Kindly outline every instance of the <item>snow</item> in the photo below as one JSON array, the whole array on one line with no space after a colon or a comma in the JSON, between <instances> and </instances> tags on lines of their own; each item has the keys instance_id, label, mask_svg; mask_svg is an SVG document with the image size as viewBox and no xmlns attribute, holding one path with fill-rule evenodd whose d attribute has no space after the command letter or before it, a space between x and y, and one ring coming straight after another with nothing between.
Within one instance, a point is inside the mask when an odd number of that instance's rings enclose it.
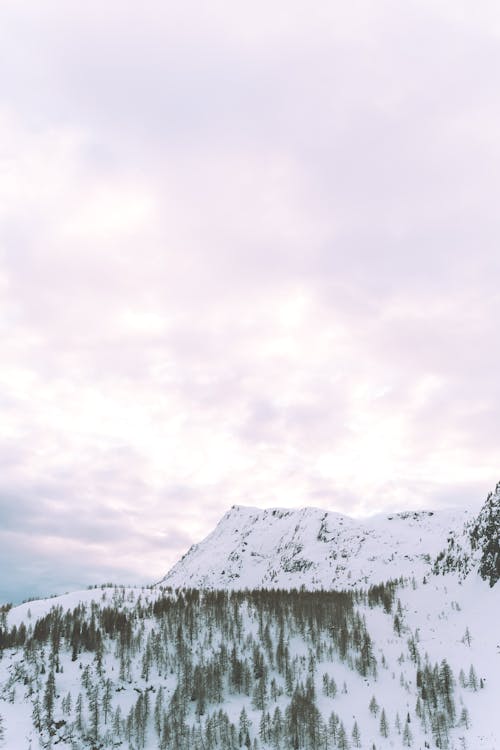
<instances>
[{"instance_id":1,"label":"snow","mask_svg":"<svg viewBox=\"0 0 500 750\"><path fill-rule=\"evenodd\" d=\"M412 512L378 515L364 521L314 508L292 510L280 508L264 510L235 506L223 517L213 532L178 562L159 585L148 587L103 587L74 592L50 599L28 602L10 610L5 618L8 627L33 624L56 606L66 613L83 604L89 614L92 608L114 606L124 610L165 595L176 598L179 588L236 589L256 588L311 589L366 588L370 585L397 579L395 598L401 618L401 632L395 632L393 612L361 603L357 609L366 622L378 664L377 676L364 677L337 658L319 663L315 675L317 705L326 721L332 709L340 716L350 737L354 719L359 727L364 748L371 748L374 739L378 750L403 747L402 737L394 727L397 714L403 727L408 712L411 716L412 748L422 748L430 740L414 713L417 696L416 667L410 654L413 641L422 661L440 665L445 658L455 675L457 713L465 706L471 719L468 729L456 723L450 732L450 750L500 750L500 735L496 714L500 692L500 585L491 587L472 570L465 578L458 569L434 575L432 563L453 537L460 549L468 544L466 531L474 519L469 511ZM38 734L32 726L32 703L21 682L12 679L23 667L23 649L8 649L0 661L0 711L5 727L4 750L41 750ZM145 686L141 673L142 652L136 654L131 665L131 680L119 683L119 664L112 644L105 645L105 674L113 680L114 706L120 705L126 715ZM92 664L93 654L82 653L74 663L68 646L61 656L63 672L56 677L59 697L70 691L74 700L81 689L82 668ZM222 706L234 723L244 705L256 736L261 716L246 696L227 693ZM390 734L384 739L378 731L379 719L367 709L373 694L388 716ZM289 649L306 664L311 652L299 633L290 638ZM258 638L258 623L243 603L240 614L245 635ZM467 675L472 664L483 686L476 691L457 682L460 669ZM164 686L167 701L176 686L175 673L153 676L155 687ZM334 699L322 694L322 674L333 676L339 691ZM203 651L204 633L198 633L191 645L193 660L211 657ZM144 750L158 747L151 731ZM283 694L276 702L284 712L288 699ZM146 634L155 627L147 618L143 624ZM70 750L71 744L58 740L60 750ZM212 648L217 646L216 631Z\"/></svg>"},{"instance_id":2,"label":"snow","mask_svg":"<svg viewBox=\"0 0 500 750\"><path fill-rule=\"evenodd\" d=\"M118 587L103 586L71 592L61 595L39 600L32 600L12 608L7 615L7 621L8 627L19 626L22 621L27 625L46 615L54 607L60 607L65 611L71 611L81 604L90 606L92 602L110 605L115 597L115 591L125 592L124 606L134 605L138 597L154 597L158 594L147 587L132 587L128 586Z\"/></svg>"},{"instance_id":3,"label":"snow","mask_svg":"<svg viewBox=\"0 0 500 750\"><path fill-rule=\"evenodd\" d=\"M445 546L449 532L459 532L471 514L464 510L423 511L378 515L366 520L357 520L347 516L314 508L290 510L280 508L261 510L235 505L222 519L212 533L201 543L193 546L161 581L162 585L238 589L264 587L271 588L341 589L378 583L403 576L422 576L430 572L431 564Z\"/></svg>"},{"instance_id":4,"label":"snow","mask_svg":"<svg viewBox=\"0 0 500 750\"><path fill-rule=\"evenodd\" d=\"M467 674L471 663L486 687L474 691L456 685L456 699L458 711L464 704L470 713L470 729L457 726L451 730L450 750L500 750L500 738L497 726L496 712L500 690L500 635L498 629L500 614L500 596L475 574L462 583L456 573L445 576L432 576L425 581L413 580L396 588L396 601L400 601L403 628L400 636L393 630L393 613L387 613L380 607L360 605L359 612L366 620L378 665L378 677L363 677L341 661L319 662L316 672L317 704L325 720L333 709L341 718L350 736L355 718L360 730L364 748L370 748L373 738L379 750L402 747L401 737L394 728L397 713L403 726L408 711L412 716L413 748L424 748L424 742L430 739L423 731L414 714L416 698L415 667L408 653L408 639L414 635L422 660L427 653L431 665L447 659L457 679L460 668ZM5 687L16 666L22 664L22 651L8 650L0 664L0 685L4 688L0 703L0 714L4 717L6 732L4 750L42 749L31 725L31 705L21 685L17 686L13 704ZM120 598L124 607L133 606L139 597L154 599L162 590L125 589L125 597L111 589L86 591L29 604L39 617L55 606L72 609L79 602L104 606ZM81 666L92 663L92 654L82 654L74 664L67 651L62 662L65 671L57 676L59 693L62 697L69 690L75 698L81 688ZM144 689L145 682L140 677L141 652L132 666L133 679L114 698L126 714L137 697L137 689ZM261 714L251 707L248 697L228 694L223 706L232 721L237 722L241 708L245 706L254 731L258 730ZM374 717L367 708L373 694L386 712L391 730L386 740L378 732L379 717ZM339 691L334 699L322 695L322 676L325 672L334 677ZM308 652L300 636L295 636L289 643L292 655L302 657L307 665ZM256 636L259 625L243 606L242 617L244 632ZM112 651L106 654L106 674L117 682L119 669L117 660ZM28 616L25 604L9 612L9 620L13 624ZM173 693L175 679L169 675L154 679L156 686L163 683L168 695ZM200 651L203 633L192 644L193 656ZM284 712L288 699L282 695L276 702ZM145 749L152 750L158 745L151 735ZM467 628L472 637L469 645L463 637ZM60 750L69 750L70 744L59 741ZM341 691L345 682L346 692Z\"/></svg>"}]
</instances>

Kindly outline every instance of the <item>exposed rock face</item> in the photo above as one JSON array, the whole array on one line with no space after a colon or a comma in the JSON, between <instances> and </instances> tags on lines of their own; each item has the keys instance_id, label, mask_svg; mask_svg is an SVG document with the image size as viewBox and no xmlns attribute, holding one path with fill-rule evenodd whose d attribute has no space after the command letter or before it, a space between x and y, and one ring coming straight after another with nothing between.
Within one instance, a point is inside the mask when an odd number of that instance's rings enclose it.
<instances>
[{"instance_id":1,"label":"exposed rock face","mask_svg":"<svg viewBox=\"0 0 500 750\"><path fill-rule=\"evenodd\" d=\"M474 570L493 587L500 578L500 482L493 492L489 494L479 514L474 518L466 522L461 532L449 535L446 548L441 551L436 560L434 567L435 573L458 572L463 578Z\"/></svg>"}]
</instances>

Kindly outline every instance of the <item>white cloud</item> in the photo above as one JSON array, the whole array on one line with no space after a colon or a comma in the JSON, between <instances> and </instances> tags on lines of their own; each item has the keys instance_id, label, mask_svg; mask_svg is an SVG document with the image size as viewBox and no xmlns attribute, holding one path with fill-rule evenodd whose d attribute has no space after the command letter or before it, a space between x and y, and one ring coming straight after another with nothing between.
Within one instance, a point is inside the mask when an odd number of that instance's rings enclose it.
<instances>
[{"instance_id":1,"label":"white cloud","mask_svg":"<svg viewBox=\"0 0 500 750\"><path fill-rule=\"evenodd\" d=\"M0 122L0 457L11 556L27 554L23 528L27 513L39 569L55 571L61 550L72 550L71 580L113 571L147 580L159 578L190 541L198 540L231 503L318 505L359 514L406 505L429 506L476 501L497 479L498 356L495 345L500 303L497 291L499 226L494 202L499 186L497 70L497 11L486 3L473 20L465 4L281 3L243 7L228 3L64 4L54 1L39 9L23 2L4 2L0 11L0 43L4 52ZM9 513L25 497L26 515ZM46 519L35 511L42 501Z\"/></svg>"}]
</instances>

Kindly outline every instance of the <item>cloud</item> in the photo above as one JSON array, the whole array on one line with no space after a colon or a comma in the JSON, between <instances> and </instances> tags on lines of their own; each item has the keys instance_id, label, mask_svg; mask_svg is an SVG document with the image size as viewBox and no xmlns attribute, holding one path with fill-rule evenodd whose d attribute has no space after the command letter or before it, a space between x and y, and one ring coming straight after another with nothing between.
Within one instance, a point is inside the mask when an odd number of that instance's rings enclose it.
<instances>
[{"instance_id":1,"label":"cloud","mask_svg":"<svg viewBox=\"0 0 500 750\"><path fill-rule=\"evenodd\" d=\"M498 368L496 324L500 314L498 237L499 111L497 89L499 17L495 6L485 3L474 14L462 3L318 3L254 4L245 9L230 3L88 3L83 7L51 1L41 10L7 0L1 8L0 205L0 542L3 558L2 595L16 598L109 579L157 581L187 548L206 534L230 504L316 505L361 515L385 509L477 503L497 480Z\"/></svg>"}]
</instances>

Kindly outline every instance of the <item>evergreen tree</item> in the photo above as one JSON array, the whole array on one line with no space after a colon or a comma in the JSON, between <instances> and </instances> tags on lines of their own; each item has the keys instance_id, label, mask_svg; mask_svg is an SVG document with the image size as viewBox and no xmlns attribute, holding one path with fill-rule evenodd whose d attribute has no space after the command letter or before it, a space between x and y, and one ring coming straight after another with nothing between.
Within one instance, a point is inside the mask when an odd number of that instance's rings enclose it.
<instances>
[{"instance_id":1,"label":"evergreen tree","mask_svg":"<svg viewBox=\"0 0 500 750\"><path fill-rule=\"evenodd\" d=\"M438 748L447 748L448 744L448 721L445 712L441 711L437 711L431 715L431 727L435 743Z\"/></svg>"},{"instance_id":2,"label":"evergreen tree","mask_svg":"<svg viewBox=\"0 0 500 750\"><path fill-rule=\"evenodd\" d=\"M389 727L387 719L385 712L386 711L382 708L381 714L380 717L379 728L380 734L385 738L387 738L389 734Z\"/></svg>"},{"instance_id":3,"label":"evergreen tree","mask_svg":"<svg viewBox=\"0 0 500 750\"><path fill-rule=\"evenodd\" d=\"M352 740L354 748L360 748L361 746L361 737L359 727L356 720L355 721L353 727L351 737L352 735Z\"/></svg>"},{"instance_id":4,"label":"evergreen tree","mask_svg":"<svg viewBox=\"0 0 500 750\"><path fill-rule=\"evenodd\" d=\"M469 729L470 725L469 713L465 705L462 709L462 710L460 715L459 724L467 729Z\"/></svg>"},{"instance_id":5,"label":"evergreen tree","mask_svg":"<svg viewBox=\"0 0 500 750\"><path fill-rule=\"evenodd\" d=\"M111 679L107 678L104 684L104 688L102 698L102 709L103 713L104 723L107 724L109 715L111 708L112 699L113 691Z\"/></svg>"},{"instance_id":6,"label":"evergreen tree","mask_svg":"<svg viewBox=\"0 0 500 750\"><path fill-rule=\"evenodd\" d=\"M263 711L262 714L259 726L259 737L263 743L268 743L271 738L271 718L269 712Z\"/></svg>"},{"instance_id":7,"label":"evergreen tree","mask_svg":"<svg viewBox=\"0 0 500 750\"><path fill-rule=\"evenodd\" d=\"M163 703L164 697L163 688L161 685L158 690L155 702L154 715L154 722L155 730L159 738L161 735L162 725L163 707Z\"/></svg>"},{"instance_id":8,"label":"evergreen tree","mask_svg":"<svg viewBox=\"0 0 500 750\"><path fill-rule=\"evenodd\" d=\"M42 728L42 720L40 704L37 697L33 703L32 716L33 725L38 732L40 732Z\"/></svg>"},{"instance_id":9,"label":"evergreen tree","mask_svg":"<svg viewBox=\"0 0 500 750\"><path fill-rule=\"evenodd\" d=\"M48 675L45 688L43 702L45 713L45 725L48 729L53 721L53 716L55 697L56 690L55 689L55 676L53 670L51 669Z\"/></svg>"},{"instance_id":10,"label":"evergreen tree","mask_svg":"<svg viewBox=\"0 0 500 750\"><path fill-rule=\"evenodd\" d=\"M369 709L371 713L375 716L377 716L379 710L379 706L376 700L375 696L372 696L371 701L370 699Z\"/></svg>"},{"instance_id":11,"label":"evergreen tree","mask_svg":"<svg viewBox=\"0 0 500 750\"><path fill-rule=\"evenodd\" d=\"M278 705L274 712L272 721L271 734L271 739L272 745L275 750L279 749L281 743L281 739L283 731L283 718L282 713Z\"/></svg>"},{"instance_id":12,"label":"evergreen tree","mask_svg":"<svg viewBox=\"0 0 500 750\"><path fill-rule=\"evenodd\" d=\"M463 637L462 640L463 643L470 647L472 639L468 626L467 626Z\"/></svg>"},{"instance_id":13,"label":"evergreen tree","mask_svg":"<svg viewBox=\"0 0 500 750\"><path fill-rule=\"evenodd\" d=\"M413 740L412 735L408 721L406 721L404 727L402 741L403 739L403 745L406 747L410 747L412 743Z\"/></svg>"},{"instance_id":14,"label":"evergreen tree","mask_svg":"<svg viewBox=\"0 0 500 750\"><path fill-rule=\"evenodd\" d=\"M334 711L330 715L328 722L328 734L332 740L334 747L337 742L340 720L338 716Z\"/></svg>"},{"instance_id":15,"label":"evergreen tree","mask_svg":"<svg viewBox=\"0 0 500 750\"><path fill-rule=\"evenodd\" d=\"M121 707L118 705L113 715L112 730L113 728L113 736L115 740L120 741L122 734L122 720Z\"/></svg>"},{"instance_id":16,"label":"evergreen tree","mask_svg":"<svg viewBox=\"0 0 500 750\"><path fill-rule=\"evenodd\" d=\"M399 713L396 713L395 726L395 728L398 734L401 734L401 721L399 715Z\"/></svg>"},{"instance_id":17,"label":"evergreen tree","mask_svg":"<svg viewBox=\"0 0 500 750\"><path fill-rule=\"evenodd\" d=\"M78 731L83 731L83 698L81 693L79 693L77 699L75 709L75 725Z\"/></svg>"},{"instance_id":18,"label":"evergreen tree","mask_svg":"<svg viewBox=\"0 0 500 750\"><path fill-rule=\"evenodd\" d=\"M346 731L344 726L341 721L338 731L337 742L337 746L339 750L349 750L349 743Z\"/></svg>"},{"instance_id":19,"label":"evergreen tree","mask_svg":"<svg viewBox=\"0 0 500 750\"><path fill-rule=\"evenodd\" d=\"M468 687L474 691L474 692L477 691L478 687L477 676L473 665L471 664L469 671L468 682Z\"/></svg>"},{"instance_id":20,"label":"evergreen tree","mask_svg":"<svg viewBox=\"0 0 500 750\"><path fill-rule=\"evenodd\" d=\"M245 707L243 707L240 713L239 720L239 734L238 732L239 744L240 746L245 745L246 747L250 747L250 737L249 733L250 723Z\"/></svg>"},{"instance_id":21,"label":"evergreen tree","mask_svg":"<svg viewBox=\"0 0 500 750\"><path fill-rule=\"evenodd\" d=\"M71 715L72 709L72 696L71 692L68 692L65 698L63 699L62 704L62 711L64 715L69 716Z\"/></svg>"},{"instance_id":22,"label":"evergreen tree","mask_svg":"<svg viewBox=\"0 0 500 750\"><path fill-rule=\"evenodd\" d=\"M90 691L89 696L89 701L90 723L91 731L93 739L97 741L99 734L99 720L100 716L99 695L97 686L93 686Z\"/></svg>"}]
</instances>

